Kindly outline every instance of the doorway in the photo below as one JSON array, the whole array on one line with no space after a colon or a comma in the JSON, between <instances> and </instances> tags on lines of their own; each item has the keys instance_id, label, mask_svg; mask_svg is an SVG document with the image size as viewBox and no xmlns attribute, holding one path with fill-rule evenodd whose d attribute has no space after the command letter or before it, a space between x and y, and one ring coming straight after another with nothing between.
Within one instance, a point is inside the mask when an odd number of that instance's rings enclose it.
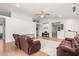
<instances>
[{"instance_id":1,"label":"doorway","mask_svg":"<svg viewBox=\"0 0 79 59\"><path fill-rule=\"evenodd\" d=\"M52 37L56 39L57 37L57 31L61 30L60 29L60 22L55 22L53 23L52 24Z\"/></svg>"},{"instance_id":2,"label":"doorway","mask_svg":"<svg viewBox=\"0 0 79 59\"><path fill-rule=\"evenodd\" d=\"M0 18L0 40L4 40L5 38L5 18Z\"/></svg>"}]
</instances>

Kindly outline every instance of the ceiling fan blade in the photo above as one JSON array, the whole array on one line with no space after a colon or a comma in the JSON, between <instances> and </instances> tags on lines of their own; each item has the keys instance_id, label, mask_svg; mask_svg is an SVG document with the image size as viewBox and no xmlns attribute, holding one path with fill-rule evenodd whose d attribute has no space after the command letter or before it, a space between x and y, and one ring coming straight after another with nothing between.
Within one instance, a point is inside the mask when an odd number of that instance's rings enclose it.
<instances>
[{"instance_id":1,"label":"ceiling fan blade","mask_svg":"<svg viewBox=\"0 0 79 59\"><path fill-rule=\"evenodd\" d=\"M51 15L49 14L44 14L47 15Z\"/></svg>"},{"instance_id":2,"label":"ceiling fan blade","mask_svg":"<svg viewBox=\"0 0 79 59\"><path fill-rule=\"evenodd\" d=\"M34 14L37 15L43 15L41 14Z\"/></svg>"}]
</instances>

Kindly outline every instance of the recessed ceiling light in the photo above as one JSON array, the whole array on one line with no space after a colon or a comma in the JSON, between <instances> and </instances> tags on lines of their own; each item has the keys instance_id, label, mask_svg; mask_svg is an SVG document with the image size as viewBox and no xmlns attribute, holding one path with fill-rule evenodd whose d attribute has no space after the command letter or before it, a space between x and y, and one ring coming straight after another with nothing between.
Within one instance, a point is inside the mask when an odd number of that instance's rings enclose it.
<instances>
[{"instance_id":1,"label":"recessed ceiling light","mask_svg":"<svg viewBox=\"0 0 79 59\"><path fill-rule=\"evenodd\" d=\"M16 8L17 6L19 9L20 5L21 4L16 4Z\"/></svg>"}]
</instances>

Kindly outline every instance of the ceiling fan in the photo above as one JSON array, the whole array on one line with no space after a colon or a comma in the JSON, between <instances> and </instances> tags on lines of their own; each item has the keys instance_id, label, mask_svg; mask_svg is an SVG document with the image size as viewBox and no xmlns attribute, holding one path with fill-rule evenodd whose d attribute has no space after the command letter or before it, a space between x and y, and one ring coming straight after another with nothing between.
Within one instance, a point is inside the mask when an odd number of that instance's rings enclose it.
<instances>
[{"instance_id":1,"label":"ceiling fan","mask_svg":"<svg viewBox=\"0 0 79 59\"><path fill-rule=\"evenodd\" d=\"M41 11L37 12L39 13L34 14L33 19L34 22L38 22L39 20L44 19L48 17L59 18L63 17L61 16L60 16L54 13L54 11L51 11L43 10Z\"/></svg>"},{"instance_id":2,"label":"ceiling fan","mask_svg":"<svg viewBox=\"0 0 79 59\"><path fill-rule=\"evenodd\" d=\"M36 18L42 18L40 19L45 18L51 14L49 13L45 10L41 10L43 11L40 11L34 15L38 17Z\"/></svg>"},{"instance_id":3,"label":"ceiling fan","mask_svg":"<svg viewBox=\"0 0 79 59\"><path fill-rule=\"evenodd\" d=\"M76 3L73 3L73 12L77 11L76 10Z\"/></svg>"}]
</instances>

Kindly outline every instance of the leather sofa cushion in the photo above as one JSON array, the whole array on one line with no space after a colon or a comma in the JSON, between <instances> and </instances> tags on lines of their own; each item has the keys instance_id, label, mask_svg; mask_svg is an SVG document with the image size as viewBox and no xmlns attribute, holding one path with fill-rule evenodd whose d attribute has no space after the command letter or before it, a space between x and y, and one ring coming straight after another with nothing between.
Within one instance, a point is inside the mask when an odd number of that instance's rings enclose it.
<instances>
[{"instance_id":1,"label":"leather sofa cushion","mask_svg":"<svg viewBox=\"0 0 79 59\"><path fill-rule=\"evenodd\" d=\"M67 40L63 40L61 44L60 45L60 46L63 45L71 47L71 43L73 42Z\"/></svg>"},{"instance_id":2,"label":"leather sofa cushion","mask_svg":"<svg viewBox=\"0 0 79 59\"><path fill-rule=\"evenodd\" d=\"M23 38L24 36L24 38L27 42L29 44L29 48L33 43L32 44L33 40L28 36L26 35L21 35Z\"/></svg>"},{"instance_id":3,"label":"leather sofa cushion","mask_svg":"<svg viewBox=\"0 0 79 59\"><path fill-rule=\"evenodd\" d=\"M73 47L78 48L79 46L78 42L74 39L72 42L72 49Z\"/></svg>"},{"instance_id":4,"label":"leather sofa cushion","mask_svg":"<svg viewBox=\"0 0 79 59\"><path fill-rule=\"evenodd\" d=\"M74 39L72 38L65 38L65 40L72 41Z\"/></svg>"},{"instance_id":5,"label":"leather sofa cushion","mask_svg":"<svg viewBox=\"0 0 79 59\"><path fill-rule=\"evenodd\" d=\"M62 45L61 44L60 48L65 51L68 52L76 53L76 50L68 46Z\"/></svg>"}]
</instances>

